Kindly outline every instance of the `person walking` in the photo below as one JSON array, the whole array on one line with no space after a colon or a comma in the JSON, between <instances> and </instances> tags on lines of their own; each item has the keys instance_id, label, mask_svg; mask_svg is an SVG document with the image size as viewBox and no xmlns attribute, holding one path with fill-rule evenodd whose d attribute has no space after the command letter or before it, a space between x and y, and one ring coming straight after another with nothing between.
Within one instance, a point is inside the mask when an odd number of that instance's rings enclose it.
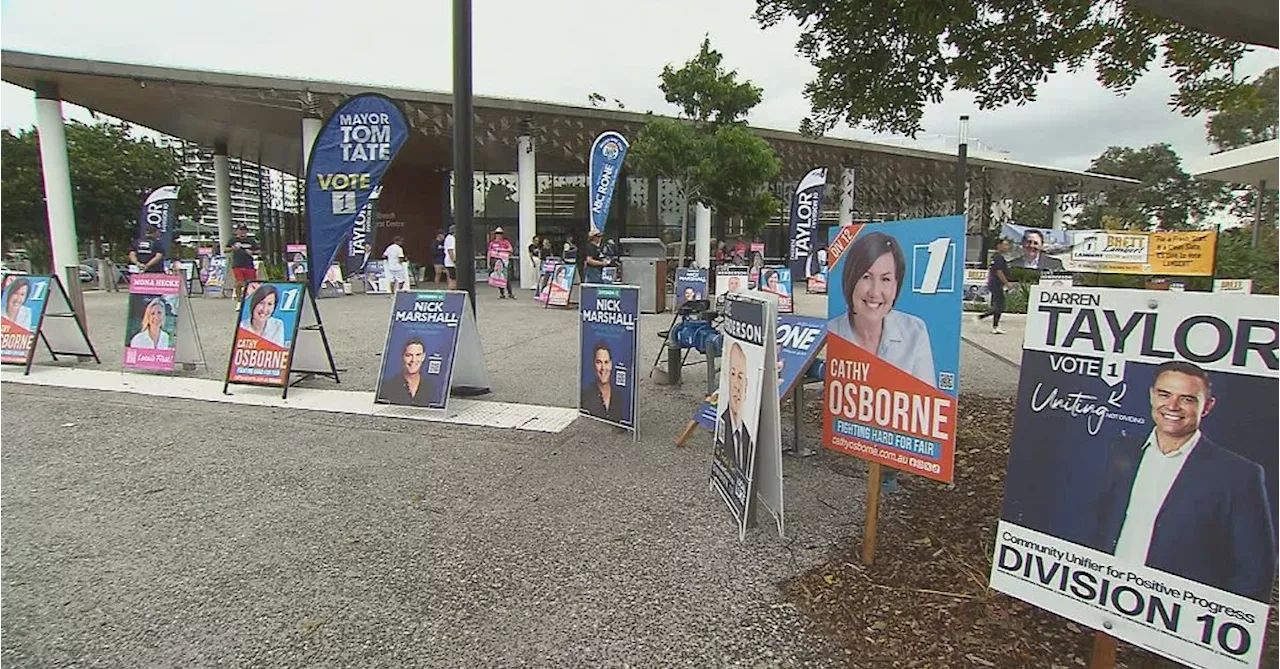
<instances>
[{"instance_id":1,"label":"person walking","mask_svg":"<svg viewBox=\"0 0 1280 669\"><path fill-rule=\"evenodd\" d=\"M390 286L390 290L393 296L399 290L407 290L409 286L409 280L407 268L405 262L405 254L402 246L403 238L397 235L384 251L385 270Z\"/></svg>"},{"instance_id":2,"label":"person walking","mask_svg":"<svg viewBox=\"0 0 1280 669\"><path fill-rule=\"evenodd\" d=\"M449 290L456 290L457 286L456 245L456 241L455 234L456 226L450 225L443 242L444 254L444 264L446 271Z\"/></svg>"},{"instance_id":3,"label":"person walking","mask_svg":"<svg viewBox=\"0 0 1280 669\"><path fill-rule=\"evenodd\" d=\"M992 317L992 334L1000 335L1005 333L999 326L1000 320L1004 310L1005 302L1005 288L1012 285L1009 279L1009 266L1005 256L1009 249L1009 242L1005 239L999 239L995 248L995 255L989 266L987 283L990 291L991 305L990 310L978 316L979 320Z\"/></svg>"},{"instance_id":4,"label":"person walking","mask_svg":"<svg viewBox=\"0 0 1280 669\"><path fill-rule=\"evenodd\" d=\"M448 276L445 264L445 249L444 245L446 237L444 231L438 231L432 247L432 255L434 275L433 282L440 284L447 284Z\"/></svg>"},{"instance_id":5,"label":"person walking","mask_svg":"<svg viewBox=\"0 0 1280 669\"><path fill-rule=\"evenodd\" d=\"M242 224L236 229L236 237L226 250L231 254L231 269L235 285L234 292L238 311L240 303L244 296L245 287L249 282L257 280L257 274L253 255L261 251L258 243L252 238L248 236L248 227Z\"/></svg>"},{"instance_id":6,"label":"person walking","mask_svg":"<svg viewBox=\"0 0 1280 669\"><path fill-rule=\"evenodd\" d=\"M488 246L487 255L490 271L500 274L504 279L503 284L498 286L500 299L505 298L516 299L511 287L512 279L511 262L514 252L514 248L510 240L506 239L504 229L499 226L494 230L493 237Z\"/></svg>"}]
</instances>

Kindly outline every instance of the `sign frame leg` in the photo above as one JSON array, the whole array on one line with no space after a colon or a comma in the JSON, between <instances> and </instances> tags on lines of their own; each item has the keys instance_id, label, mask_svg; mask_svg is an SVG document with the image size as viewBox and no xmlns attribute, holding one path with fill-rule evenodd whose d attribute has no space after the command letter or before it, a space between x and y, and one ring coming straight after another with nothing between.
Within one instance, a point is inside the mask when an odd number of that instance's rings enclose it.
<instances>
[{"instance_id":1,"label":"sign frame leg","mask_svg":"<svg viewBox=\"0 0 1280 669\"><path fill-rule=\"evenodd\" d=\"M875 558L878 526L878 521L883 473L883 465L877 462L870 462L868 467L862 560L864 565L869 566L873 564Z\"/></svg>"}]
</instances>

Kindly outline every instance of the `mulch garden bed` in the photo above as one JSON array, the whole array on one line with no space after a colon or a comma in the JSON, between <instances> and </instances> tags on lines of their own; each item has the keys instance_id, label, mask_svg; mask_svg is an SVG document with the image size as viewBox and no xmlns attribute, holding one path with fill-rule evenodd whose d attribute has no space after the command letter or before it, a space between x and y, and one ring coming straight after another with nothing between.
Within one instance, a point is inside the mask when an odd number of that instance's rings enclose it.
<instances>
[{"instance_id":1,"label":"mulch garden bed","mask_svg":"<svg viewBox=\"0 0 1280 669\"><path fill-rule=\"evenodd\" d=\"M861 536L856 536L828 562L782 583L784 596L819 627L859 667L939 667L1030 668L1083 667L1089 664L1094 631L987 588L991 556L1002 499L1014 407L1012 399L964 397L960 404L954 486L948 486L913 476L901 476L902 490L883 497L876 558L871 567L861 565ZM1176 667L1181 665L1121 642L1116 666L1133 668ZM1262 667L1277 667L1276 610L1274 597Z\"/></svg>"}]
</instances>

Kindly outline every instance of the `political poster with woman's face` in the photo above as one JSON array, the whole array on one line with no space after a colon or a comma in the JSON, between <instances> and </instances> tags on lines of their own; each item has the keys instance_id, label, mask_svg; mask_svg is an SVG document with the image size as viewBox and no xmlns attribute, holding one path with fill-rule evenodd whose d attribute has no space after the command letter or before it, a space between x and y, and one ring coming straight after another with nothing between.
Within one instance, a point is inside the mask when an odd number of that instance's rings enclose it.
<instances>
[{"instance_id":1,"label":"political poster with woman's face","mask_svg":"<svg viewBox=\"0 0 1280 669\"><path fill-rule=\"evenodd\" d=\"M153 371L172 371L175 363L176 342L179 302L183 278L178 275L154 274L135 274L130 277L129 305L125 336L125 347L123 365L126 369Z\"/></svg>"},{"instance_id":2,"label":"political poster with woman's face","mask_svg":"<svg viewBox=\"0 0 1280 669\"><path fill-rule=\"evenodd\" d=\"M305 284L284 282L259 282L246 285L246 298L242 301L227 380L233 383L275 386L283 386L287 381L294 340L305 295Z\"/></svg>"},{"instance_id":3,"label":"political poster with woman's face","mask_svg":"<svg viewBox=\"0 0 1280 669\"><path fill-rule=\"evenodd\" d=\"M778 300L778 312L784 314L793 313L794 309L793 302L793 293L791 268L783 266L771 266L762 269L758 286L759 291L776 296Z\"/></svg>"},{"instance_id":4,"label":"political poster with woman's face","mask_svg":"<svg viewBox=\"0 0 1280 669\"><path fill-rule=\"evenodd\" d=\"M51 284L50 276L11 275L6 277L3 292L3 312L0 316L0 362L7 364L27 364L35 349L37 334L45 309Z\"/></svg>"},{"instance_id":5,"label":"political poster with woman's face","mask_svg":"<svg viewBox=\"0 0 1280 669\"><path fill-rule=\"evenodd\" d=\"M961 216L847 226L834 230L828 247L829 275L827 363L823 442L827 448L942 481L952 480L958 381L965 225Z\"/></svg>"}]
</instances>

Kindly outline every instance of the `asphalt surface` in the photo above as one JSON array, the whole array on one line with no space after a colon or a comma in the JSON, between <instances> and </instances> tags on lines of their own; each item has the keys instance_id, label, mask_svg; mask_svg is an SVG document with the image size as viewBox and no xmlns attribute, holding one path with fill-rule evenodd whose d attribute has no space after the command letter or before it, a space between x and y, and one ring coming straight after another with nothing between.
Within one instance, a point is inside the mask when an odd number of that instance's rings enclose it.
<instances>
[{"instance_id":1,"label":"asphalt surface","mask_svg":"<svg viewBox=\"0 0 1280 669\"><path fill-rule=\"evenodd\" d=\"M828 453L784 460L787 538L781 539L766 516L740 545L728 511L707 486L711 435L700 430L686 449L671 445L704 391L702 367L690 367L679 389L641 381L640 441L583 419L561 434L550 435L5 384L0 392L0 509L6 529L0 542L0 661L10 666L388 666L813 666L858 664L831 647L778 594L776 583L823 560L861 531L865 473L861 461ZM576 394L576 313L543 309L522 292L514 303L483 292L479 307L481 336L494 387L493 399L572 406ZM354 296L319 301L346 388L372 389L390 305L389 296ZM963 347L961 387L967 392L1012 393L1017 369L1001 352L1021 341L1011 322L1003 338ZM235 317L229 300L192 298L210 366L198 374L221 378ZM86 297L91 332L108 369L117 365L123 348L124 296L92 293ZM642 318L642 362L651 363L670 315ZM884 513L891 514L911 500L896 492L885 497ZM799 310L819 315L822 297L801 295ZM805 446L817 448L819 425L806 426ZM965 323L965 336L980 339L985 324ZM784 442L791 441L789 410L784 413Z\"/></svg>"}]
</instances>

